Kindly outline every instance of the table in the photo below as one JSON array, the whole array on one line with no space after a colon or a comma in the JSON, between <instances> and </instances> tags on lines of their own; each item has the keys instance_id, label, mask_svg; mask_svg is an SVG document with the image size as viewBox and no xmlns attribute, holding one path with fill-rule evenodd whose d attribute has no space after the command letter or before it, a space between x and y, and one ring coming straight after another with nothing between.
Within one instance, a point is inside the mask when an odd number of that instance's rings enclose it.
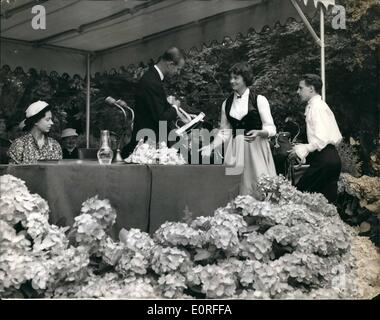
<instances>
[{"instance_id":1,"label":"table","mask_svg":"<svg viewBox=\"0 0 380 320\"><path fill-rule=\"evenodd\" d=\"M226 206L229 201L234 199L238 194L239 190L240 176L225 176L225 167L220 165L197 165L169 166L149 165L152 172L152 189L150 209L150 226L149 230L152 234L160 225L166 221L180 221L185 215L184 211L189 210L193 217L212 215L217 208Z\"/></svg>"},{"instance_id":2,"label":"table","mask_svg":"<svg viewBox=\"0 0 380 320\"><path fill-rule=\"evenodd\" d=\"M231 200L238 195L240 176L225 176L225 166L217 165L189 165L177 166L124 164L100 165L95 161L63 161L59 163L42 163L31 165L17 165L1 166L0 174L9 173L25 181L27 186L32 193L36 193L47 200L51 211L50 216L50 222L59 225L71 225L74 221L74 217L80 214L81 205L85 200L98 194L100 198L106 198L110 200L111 204L117 211L116 223L112 231L112 237L116 238L121 228L136 228L152 233L165 221L180 221L184 216L185 209L191 211L194 217L202 215L209 216L219 207L224 206Z\"/></svg>"},{"instance_id":3,"label":"table","mask_svg":"<svg viewBox=\"0 0 380 320\"><path fill-rule=\"evenodd\" d=\"M82 163L64 162L57 164L15 165L9 165L7 172L25 181L27 186L32 193L36 193L48 201L50 209L50 222L61 226L70 225L74 222L74 217L80 214L81 204L89 198L98 195L102 199L106 198L110 200L111 204L117 212L117 219L111 234L115 238L122 227L138 228L144 231L148 231L150 193L150 172L148 167L143 165L100 165L95 161L87 161Z\"/></svg>"}]
</instances>

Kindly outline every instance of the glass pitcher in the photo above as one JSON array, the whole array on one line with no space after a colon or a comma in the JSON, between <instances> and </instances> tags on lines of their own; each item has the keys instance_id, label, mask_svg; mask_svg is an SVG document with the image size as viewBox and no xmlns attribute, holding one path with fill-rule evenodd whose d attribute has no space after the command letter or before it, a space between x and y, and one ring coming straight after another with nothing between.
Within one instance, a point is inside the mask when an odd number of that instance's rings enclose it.
<instances>
[{"instance_id":1,"label":"glass pitcher","mask_svg":"<svg viewBox=\"0 0 380 320\"><path fill-rule=\"evenodd\" d=\"M113 157L113 152L110 146L110 134L108 130L102 130L101 133L101 144L100 148L97 153L98 160L100 164L111 164Z\"/></svg>"}]
</instances>

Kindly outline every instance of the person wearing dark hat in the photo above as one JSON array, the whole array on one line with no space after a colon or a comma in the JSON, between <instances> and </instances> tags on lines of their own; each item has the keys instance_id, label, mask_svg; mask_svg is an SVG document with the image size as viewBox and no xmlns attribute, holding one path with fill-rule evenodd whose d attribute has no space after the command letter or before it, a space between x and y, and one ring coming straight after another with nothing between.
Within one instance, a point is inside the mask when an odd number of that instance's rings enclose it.
<instances>
[{"instance_id":1,"label":"person wearing dark hat","mask_svg":"<svg viewBox=\"0 0 380 320\"><path fill-rule=\"evenodd\" d=\"M62 149L63 159L79 159L79 152L77 146L78 135L75 129L71 128L67 128L62 131L61 137L62 139Z\"/></svg>"},{"instance_id":2,"label":"person wearing dark hat","mask_svg":"<svg viewBox=\"0 0 380 320\"><path fill-rule=\"evenodd\" d=\"M53 124L51 108L45 101L38 101L33 103L27 108L24 131L28 131L25 135L15 140L10 147L8 153L10 159L10 163L15 164L28 164L35 163L42 160L58 160L62 159L62 150L58 142L54 139L47 136Z\"/></svg>"}]
</instances>

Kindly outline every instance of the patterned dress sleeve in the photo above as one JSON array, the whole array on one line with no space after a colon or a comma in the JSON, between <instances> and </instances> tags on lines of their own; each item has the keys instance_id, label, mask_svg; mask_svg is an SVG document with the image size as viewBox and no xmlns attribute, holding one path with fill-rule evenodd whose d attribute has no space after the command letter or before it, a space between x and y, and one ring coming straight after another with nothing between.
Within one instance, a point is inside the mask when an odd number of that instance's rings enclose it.
<instances>
[{"instance_id":1,"label":"patterned dress sleeve","mask_svg":"<svg viewBox=\"0 0 380 320\"><path fill-rule=\"evenodd\" d=\"M62 155L62 149L60 145L56 140L52 139L52 160L61 160L63 156Z\"/></svg>"},{"instance_id":2,"label":"patterned dress sleeve","mask_svg":"<svg viewBox=\"0 0 380 320\"><path fill-rule=\"evenodd\" d=\"M10 164L22 164L23 162L23 157L24 145L23 140L19 139L16 139L11 145L8 151L9 161Z\"/></svg>"}]
</instances>

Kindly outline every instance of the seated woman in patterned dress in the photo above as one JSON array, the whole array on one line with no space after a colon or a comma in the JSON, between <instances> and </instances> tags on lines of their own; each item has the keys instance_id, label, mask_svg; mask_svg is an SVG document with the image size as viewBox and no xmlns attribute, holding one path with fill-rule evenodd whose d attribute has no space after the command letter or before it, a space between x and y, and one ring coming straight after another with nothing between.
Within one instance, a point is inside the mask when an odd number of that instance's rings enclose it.
<instances>
[{"instance_id":1,"label":"seated woman in patterned dress","mask_svg":"<svg viewBox=\"0 0 380 320\"><path fill-rule=\"evenodd\" d=\"M38 101L33 103L27 108L26 113L25 126L24 131L27 131L28 133L14 141L10 147L8 153L11 164L31 164L41 160L58 160L62 159L62 149L57 141L47 136L53 124L51 108L45 101Z\"/></svg>"}]
</instances>

